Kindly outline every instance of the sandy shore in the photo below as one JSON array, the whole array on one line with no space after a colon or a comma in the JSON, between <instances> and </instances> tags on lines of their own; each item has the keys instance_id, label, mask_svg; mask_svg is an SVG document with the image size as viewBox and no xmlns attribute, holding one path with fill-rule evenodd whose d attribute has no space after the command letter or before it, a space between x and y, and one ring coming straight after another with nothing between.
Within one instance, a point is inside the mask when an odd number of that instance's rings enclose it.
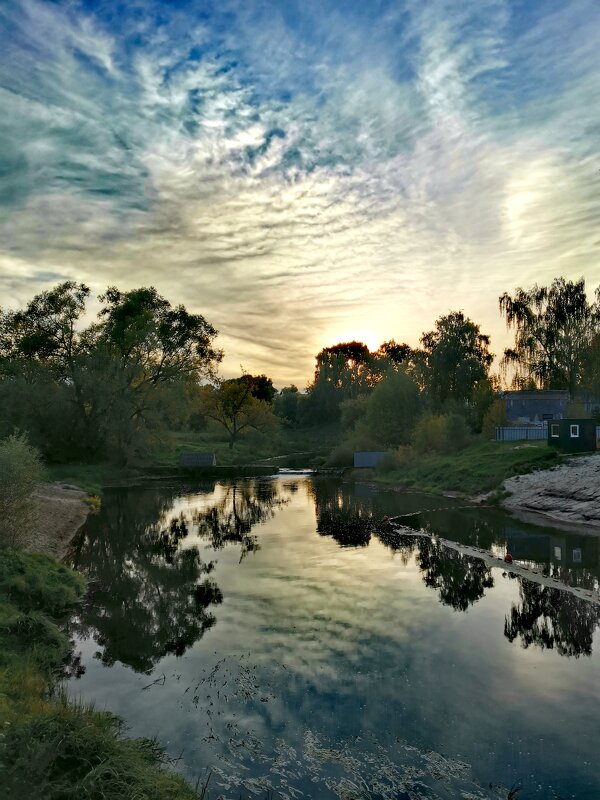
<instances>
[{"instance_id":1,"label":"sandy shore","mask_svg":"<svg viewBox=\"0 0 600 800\"><path fill-rule=\"evenodd\" d=\"M508 510L519 515L539 515L568 526L581 525L600 531L600 453L573 458L551 470L545 470L511 478L503 482L504 489L511 494L502 501L502 505Z\"/></svg>"},{"instance_id":2,"label":"sandy shore","mask_svg":"<svg viewBox=\"0 0 600 800\"><path fill-rule=\"evenodd\" d=\"M35 517L30 533L24 536L18 543L27 551L44 553L58 560L63 560L73 539L86 521L90 508L84 501L87 493L72 487L55 483L41 485L34 495Z\"/></svg>"}]
</instances>

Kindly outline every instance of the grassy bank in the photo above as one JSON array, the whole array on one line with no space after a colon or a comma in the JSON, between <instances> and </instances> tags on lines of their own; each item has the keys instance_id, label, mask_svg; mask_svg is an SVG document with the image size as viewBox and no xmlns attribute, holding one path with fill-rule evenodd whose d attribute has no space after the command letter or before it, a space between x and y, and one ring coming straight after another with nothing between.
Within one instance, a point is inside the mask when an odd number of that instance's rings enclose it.
<instances>
[{"instance_id":1,"label":"grassy bank","mask_svg":"<svg viewBox=\"0 0 600 800\"><path fill-rule=\"evenodd\" d=\"M0 796L22 800L73 800L81 798L119 800L125 797L141 800L191 800L199 797L184 780L163 768L166 759L157 743L151 740L126 738L121 721L115 716L72 704L52 690L60 676L71 651L70 642L60 626L68 612L85 590L82 577L46 556L26 554L15 549L0 549Z\"/></svg>"},{"instance_id":2,"label":"grassy bank","mask_svg":"<svg viewBox=\"0 0 600 800\"><path fill-rule=\"evenodd\" d=\"M458 453L446 454L406 452L403 463L390 469L374 471L360 470L353 473L356 477L368 477L376 481L431 492L455 491L470 496L492 491L499 488L503 481L507 478L541 469L548 469L560 463L561 456L544 442L523 443L517 442L496 442L486 441L474 443Z\"/></svg>"},{"instance_id":3,"label":"grassy bank","mask_svg":"<svg viewBox=\"0 0 600 800\"><path fill-rule=\"evenodd\" d=\"M48 464L46 468L48 479L76 486L93 495L101 495L103 487L122 483L139 477L158 468L177 467L180 453L192 451L201 452L215 452L218 466L253 464L270 464L283 467L307 467L319 465L325 462L332 448L337 444L340 435L338 426L294 430L284 429L270 436L251 434L239 440L232 449L218 432L173 432L166 442L146 457L127 467L106 463L82 463Z\"/></svg>"}]
</instances>

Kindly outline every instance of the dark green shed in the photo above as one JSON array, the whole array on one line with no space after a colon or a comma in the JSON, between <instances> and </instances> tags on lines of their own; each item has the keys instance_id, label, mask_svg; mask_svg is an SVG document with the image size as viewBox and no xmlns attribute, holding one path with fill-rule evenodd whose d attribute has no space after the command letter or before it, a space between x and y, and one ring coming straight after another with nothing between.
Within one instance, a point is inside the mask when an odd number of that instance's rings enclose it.
<instances>
[{"instance_id":1,"label":"dark green shed","mask_svg":"<svg viewBox=\"0 0 600 800\"><path fill-rule=\"evenodd\" d=\"M596 421L589 419L561 419L548 422L548 444L566 452L588 452L597 450Z\"/></svg>"}]
</instances>

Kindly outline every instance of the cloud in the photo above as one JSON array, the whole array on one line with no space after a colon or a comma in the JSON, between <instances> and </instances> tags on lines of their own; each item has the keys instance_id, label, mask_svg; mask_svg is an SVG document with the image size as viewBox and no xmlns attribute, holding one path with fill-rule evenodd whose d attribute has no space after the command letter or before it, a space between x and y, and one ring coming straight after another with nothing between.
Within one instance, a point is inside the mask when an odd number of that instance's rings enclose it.
<instances>
[{"instance_id":1,"label":"cloud","mask_svg":"<svg viewBox=\"0 0 600 800\"><path fill-rule=\"evenodd\" d=\"M113 283L125 288L151 283L171 299L203 313L220 331L228 375L244 368L271 374L279 385L309 380L315 352L343 332L362 330L414 343L441 313L461 307L493 335L497 352L507 342L496 304L500 292L562 274L600 284L597 254L598 162L595 150L599 83L595 57L600 40L600 10L586 2L520 19L503 0L459 4L445 0L388 5L225 3L200 17L193 4L165 15L147 3L114 13L115 4L104 2L92 13L77 5L26 0L3 9L6 45L0 68L0 282L7 304L23 303L54 274L88 282L96 292Z\"/></svg>"}]
</instances>

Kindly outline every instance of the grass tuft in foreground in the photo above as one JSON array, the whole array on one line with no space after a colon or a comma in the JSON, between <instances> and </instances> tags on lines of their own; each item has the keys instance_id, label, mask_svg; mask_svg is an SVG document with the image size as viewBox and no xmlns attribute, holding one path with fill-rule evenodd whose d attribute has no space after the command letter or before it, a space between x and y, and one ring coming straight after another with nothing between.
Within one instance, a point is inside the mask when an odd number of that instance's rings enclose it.
<instances>
[{"instance_id":1,"label":"grass tuft in foreground","mask_svg":"<svg viewBox=\"0 0 600 800\"><path fill-rule=\"evenodd\" d=\"M15 549L0 549L0 797L22 800L81 800L120 800L125 797L137 800L197 800L198 796L183 779L163 768L167 760L157 741L146 739L127 739L121 720L113 715L70 703L63 697L49 698L49 693L71 651L70 642L60 626L69 610L83 594L84 582L81 576L43 555L27 554Z\"/></svg>"}]
</instances>

